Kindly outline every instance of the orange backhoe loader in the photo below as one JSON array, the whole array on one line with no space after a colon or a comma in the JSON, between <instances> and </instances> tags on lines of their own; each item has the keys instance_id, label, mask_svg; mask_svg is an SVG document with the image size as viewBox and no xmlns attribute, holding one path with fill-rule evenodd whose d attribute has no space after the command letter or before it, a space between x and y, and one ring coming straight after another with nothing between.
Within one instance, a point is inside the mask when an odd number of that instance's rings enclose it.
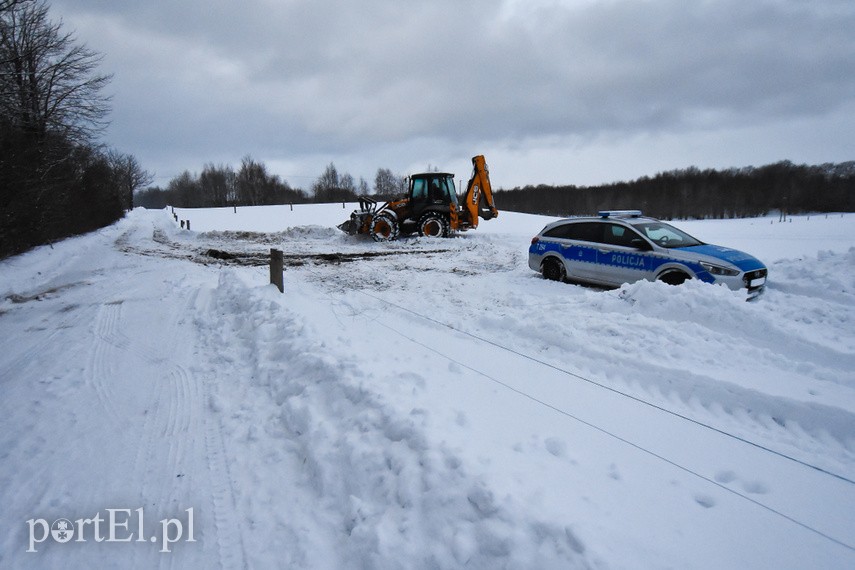
<instances>
[{"instance_id":1,"label":"orange backhoe loader","mask_svg":"<svg viewBox=\"0 0 855 570\"><path fill-rule=\"evenodd\" d=\"M472 158L473 172L464 195L458 201L453 174L434 172L414 174L409 177L407 194L378 206L377 201L369 197L359 197L360 209L353 212L348 220L337 227L350 235L369 234L376 241L391 241L402 235L418 232L420 236L447 237L454 232L478 228L478 217L488 220L499 215L495 206L488 171L484 157L479 155Z\"/></svg>"}]
</instances>

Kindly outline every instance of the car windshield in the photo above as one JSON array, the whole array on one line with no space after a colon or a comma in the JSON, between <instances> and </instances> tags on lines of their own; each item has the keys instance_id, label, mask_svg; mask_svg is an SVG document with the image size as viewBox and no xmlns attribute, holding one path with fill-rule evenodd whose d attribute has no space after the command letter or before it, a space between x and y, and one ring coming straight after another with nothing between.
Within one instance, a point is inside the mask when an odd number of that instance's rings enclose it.
<instances>
[{"instance_id":1,"label":"car windshield","mask_svg":"<svg viewBox=\"0 0 855 570\"><path fill-rule=\"evenodd\" d=\"M648 223L634 224L633 227L642 233L653 242L662 247L669 248L677 248L703 245L703 242L700 241L679 229L661 222L652 222Z\"/></svg>"}]
</instances>

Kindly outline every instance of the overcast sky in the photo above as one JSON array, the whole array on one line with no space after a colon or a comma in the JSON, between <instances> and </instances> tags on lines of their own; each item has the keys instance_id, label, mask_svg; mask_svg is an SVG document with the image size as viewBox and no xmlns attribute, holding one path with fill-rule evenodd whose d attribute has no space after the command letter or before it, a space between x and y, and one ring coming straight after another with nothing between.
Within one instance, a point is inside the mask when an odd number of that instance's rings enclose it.
<instances>
[{"instance_id":1,"label":"overcast sky","mask_svg":"<svg viewBox=\"0 0 855 570\"><path fill-rule=\"evenodd\" d=\"M52 0L50 12L90 48L105 55L101 70L115 75L107 91L113 96L112 122L104 141L121 151L135 155L161 186L184 170L199 172L206 163L238 165L249 154L294 186L308 188L329 162L372 185L378 167L405 174L436 166L467 179L474 154L485 154L495 187L543 183L587 185L629 179L686 166L721 168L764 164L786 159L799 163L855 161L855 3L851 0L344 0L151 0L128 2L109 0Z\"/></svg>"}]
</instances>

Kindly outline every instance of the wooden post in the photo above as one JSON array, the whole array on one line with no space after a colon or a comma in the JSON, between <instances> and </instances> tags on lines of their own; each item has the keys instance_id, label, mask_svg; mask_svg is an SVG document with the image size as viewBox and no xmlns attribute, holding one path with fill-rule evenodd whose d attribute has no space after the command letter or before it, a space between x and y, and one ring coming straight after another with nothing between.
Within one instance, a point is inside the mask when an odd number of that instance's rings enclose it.
<instances>
[{"instance_id":1,"label":"wooden post","mask_svg":"<svg viewBox=\"0 0 855 570\"><path fill-rule=\"evenodd\" d=\"M293 211L293 203L290 203L290 211Z\"/></svg>"},{"instance_id":2,"label":"wooden post","mask_svg":"<svg viewBox=\"0 0 855 570\"><path fill-rule=\"evenodd\" d=\"M187 230L190 230L190 222L189 218L186 222L186 226Z\"/></svg>"},{"instance_id":3,"label":"wooden post","mask_svg":"<svg viewBox=\"0 0 855 570\"><path fill-rule=\"evenodd\" d=\"M284 293L284 283L283 278L284 264L283 251L271 248L270 253L270 283L275 284L280 291L280 293Z\"/></svg>"},{"instance_id":4,"label":"wooden post","mask_svg":"<svg viewBox=\"0 0 855 570\"><path fill-rule=\"evenodd\" d=\"M181 228L184 229L185 227L185 221L183 220L181 220L180 223Z\"/></svg>"}]
</instances>

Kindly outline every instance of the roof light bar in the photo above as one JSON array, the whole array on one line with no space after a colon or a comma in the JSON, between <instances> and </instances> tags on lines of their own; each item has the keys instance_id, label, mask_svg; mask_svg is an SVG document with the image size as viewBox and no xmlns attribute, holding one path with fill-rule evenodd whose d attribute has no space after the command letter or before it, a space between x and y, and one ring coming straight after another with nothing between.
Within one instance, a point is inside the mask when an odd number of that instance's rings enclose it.
<instances>
[{"instance_id":1,"label":"roof light bar","mask_svg":"<svg viewBox=\"0 0 855 570\"><path fill-rule=\"evenodd\" d=\"M603 218L614 217L642 217L642 211L638 210L604 210L598 212L598 215Z\"/></svg>"}]
</instances>

